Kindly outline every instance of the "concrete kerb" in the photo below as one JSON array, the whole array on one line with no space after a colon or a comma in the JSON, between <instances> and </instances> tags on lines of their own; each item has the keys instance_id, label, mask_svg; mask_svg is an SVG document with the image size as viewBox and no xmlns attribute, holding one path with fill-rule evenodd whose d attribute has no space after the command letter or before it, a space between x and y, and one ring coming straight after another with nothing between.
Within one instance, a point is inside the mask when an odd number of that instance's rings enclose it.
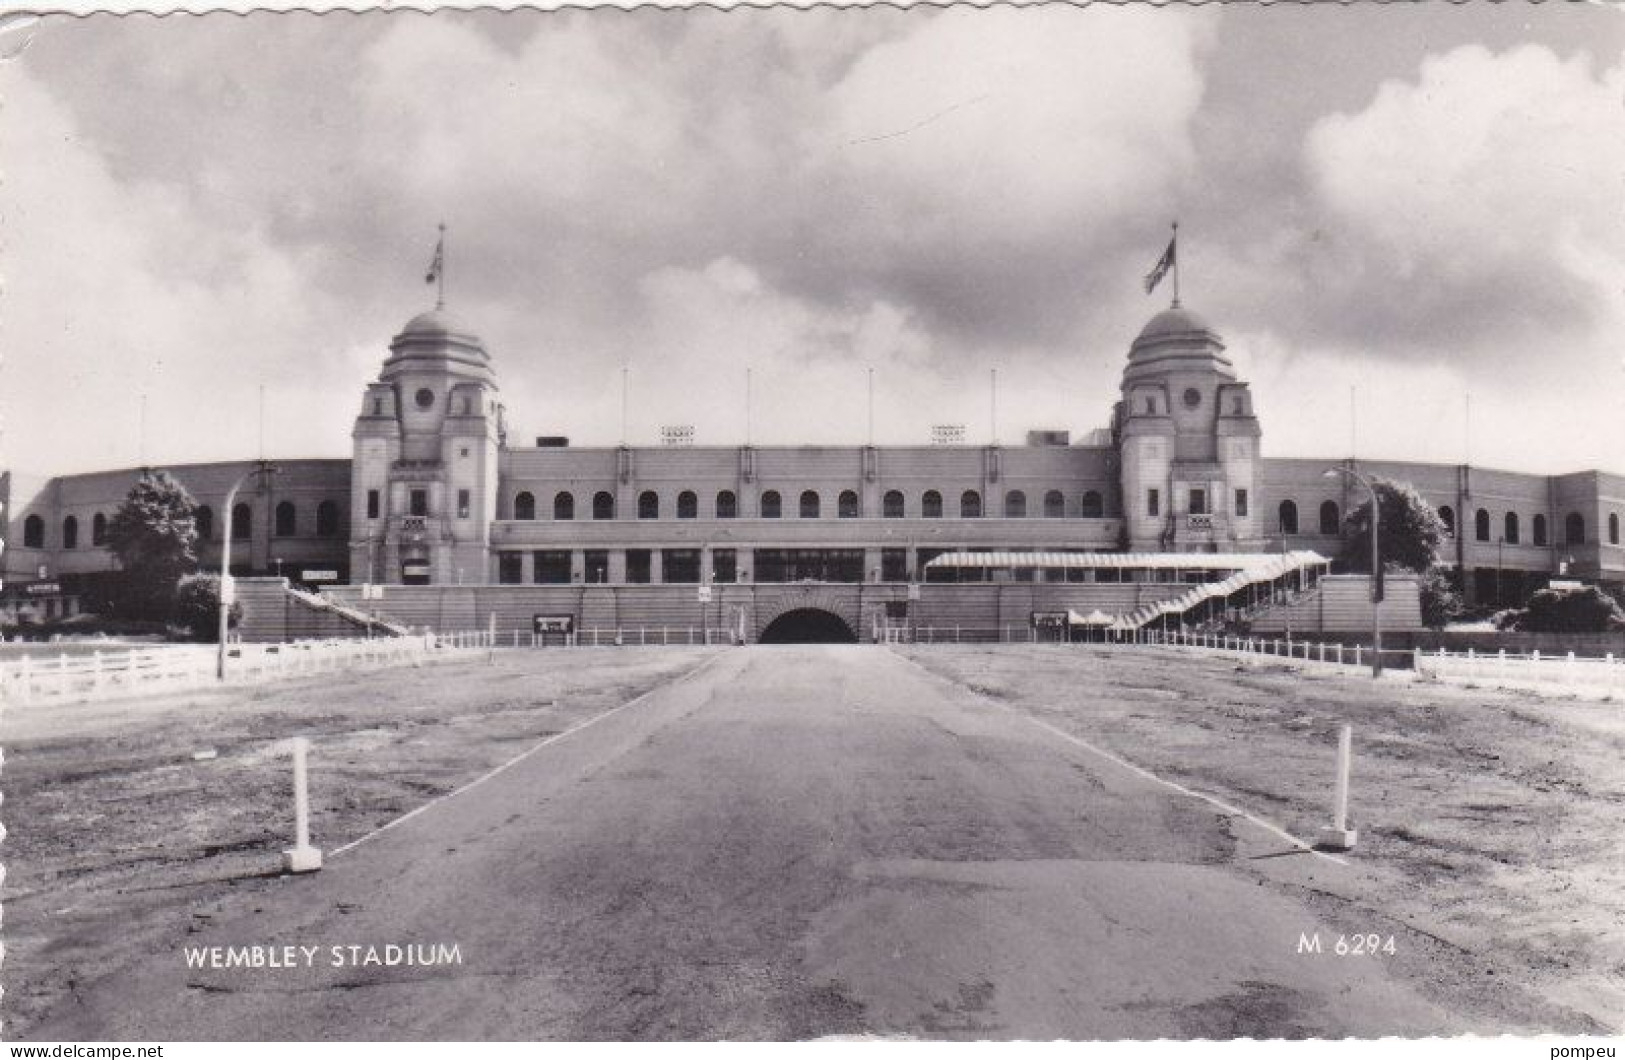
<instances>
[{"instance_id":1,"label":"concrete kerb","mask_svg":"<svg viewBox=\"0 0 1625 1060\"><path fill-rule=\"evenodd\" d=\"M1185 796L1199 800L1219 810L1227 816L1242 818L1302 851L1329 862L1345 866L1349 864L1347 860L1317 849L1315 845L1293 835L1277 824L1207 793L1201 792L1162 777L1143 767L1075 735L933 672L916 661L890 648L886 648L933 680L947 685L1018 717L1121 768Z\"/></svg>"},{"instance_id":2,"label":"concrete kerb","mask_svg":"<svg viewBox=\"0 0 1625 1060\"><path fill-rule=\"evenodd\" d=\"M637 705L659 692L687 681L725 657L726 653L718 653L692 667L677 677L563 731L549 736L459 788L439 796L389 821L372 831L331 851L327 857L331 860L424 813L485 783L548 747L595 725L601 721Z\"/></svg>"}]
</instances>

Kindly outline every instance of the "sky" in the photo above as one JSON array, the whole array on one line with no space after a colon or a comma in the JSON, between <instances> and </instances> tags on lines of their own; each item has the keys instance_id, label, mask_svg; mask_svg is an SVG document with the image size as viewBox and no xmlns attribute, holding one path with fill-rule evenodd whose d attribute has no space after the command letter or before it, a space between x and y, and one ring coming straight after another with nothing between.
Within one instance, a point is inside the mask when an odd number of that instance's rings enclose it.
<instances>
[{"instance_id":1,"label":"sky","mask_svg":"<svg viewBox=\"0 0 1625 1060\"><path fill-rule=\"evenodd\" d=\"M1268 456L1415 459L1549 472L1625 467L1625 11L1600 5L1372 5L574 12L45 18L0 69L1 446L8 466L44 474L225 458L348 456L350 425L400 326L435 300L424 279L441 221L447 225L447 307L485 340L498 374L514 443L559 433L581 446L620 442L624 367L627 442L653 445L662 425L693 424L698 444L742 444L748 428L754 444L858 444L868 439L867 379L874 370L874 442L924 443L933 424L965 424L967 441L1019 443L1027 430L1106 427L1132 337L1170 296L1141 286L1179 220L1182 301L1211 322L1254 391Z\"/></svg>"}]
</instances>

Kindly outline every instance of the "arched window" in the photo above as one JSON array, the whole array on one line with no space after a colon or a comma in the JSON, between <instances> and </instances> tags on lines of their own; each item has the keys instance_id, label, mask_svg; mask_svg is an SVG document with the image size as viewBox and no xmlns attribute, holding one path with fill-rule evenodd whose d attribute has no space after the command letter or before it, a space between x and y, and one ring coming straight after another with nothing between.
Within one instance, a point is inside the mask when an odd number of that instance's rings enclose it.
<instances>
[{"instance_id":1,"label":"arched window","mask_svg":"<svg viewBox=\"0 0 1625 1060\"><path fill-rule=\"evenodd\" d=\"M682 519L696 519L698 515L698 507L697 494L692 491L681 491L677 500L677 518Z\"/></svg>"},{"instance_id":2,"label":"arched window","mask_svg":"<svg viewBox=\"0 0 1625 1060\"><path fill-rule=\"evenodd\" d=\"M1478 509L1475 515L1475 537L1477 541L1488 542L1491 538L1489 513L1484 509Z\"/></svg>"},{"instance_id":3,"label":"arched window","mask_svg":"<svg viewBox=\"0 0 1625 1060\"><path fill-rule=\"evenodd\" d=\"M252 508L246 503L239 503L233 506L231 515L232 523L231 536L233 540L248 540L252 534Z\"/></svg>"},{"instance_id":4,"label":"arched window","mask_svg":"<svg viewBox=\"0 0 1625 1060\"><path fill-rule=\"evenodd\" d=\"M1080 515L1085 518L1101 518L1103 514L1103 499L1100 493L1090 489L1084 493L1081 502Z\"/></svg>"},{"instance_id":5,"label":"arched window","mask_svg":"<svg viewBox=\"0 0 1625 1060\"><path fill-rule=\"evenodd\" d=\"M1048 490L1044 497L1044 518L1063 518L1065 513L1065 507L1064 494L1059 490Z\"/></svg>"},{"instance_id":6,"label":"arched window","mask_svg":"<svg viewBox=\"0 0 1625 1060\"><path fill-rule=\"evenodd\" d=\"M777 519L781 517L782 500L778 490L768 490L762 494L760 504L761 517L767 519Z\"/></svg>"},{"instance_id":7,"label":"arched window","mask_svg":"<svg viewBox=\"0 0 1625 1060\"><path fill-rule=\"evenodd\" d=\"M45 522L39 515L30 515L24 521L24 547L33 548L44 548Z\"/></svg>"},{"instance_id":8,"label":"arched window","mask_svg":"<svg viewBox=\"0 0 1625 1060\"><path fill-rule=\"evenodd\" d=\"M1520 525L1518 515L1513 512L1507 512L1504 519L1504 541L1509 544L1518 544L1520 536Z\"/></svg>"},{"instance_id":9,"label":"arched window","mask_svg":"<svg viewBox=\"0 0 1625 1060\"><path fill-rule=\"evenodd\" d=\"M1533 517L1532 528L1533 544L1537 546L1546 546L1548 542L1547 520L1544 514L1538 514Z\"/></svg>"},{"instance_id":10,"label":"arched window","mask_svg":"<svg viewBox=\"0 0 1625 1060\"><path fill-rule=\"evenodd\" d=\"M812 490L802 491L799 500L799 510L800 518L807 519L817 519L820 515L820 498L817 492Z\"/></svg>"},{"instance_id":11,"label":"arched window","mask_svg":"<svg viewBox=\"0 0 1625 1060\"><path fill-rule=\"evenodd\" d=\"M979 518L982 514L982 504L979 492L972 490L967 490L962 493L960 504L960 517L965 518Z\"/></svg>"},{"instance_id":12,"label":"arched window","mask_svg":"<svg viewBox=\"0 0 1625 1060\"><path fill-rule=\"evenodd\" d=\"M613 495L606 491L600 491L594 494L592 516L594 520L611 520L615 518L615 500Z\"/></svg>"},{"instance_id":13,"label":"arched window","mask_svg":"<svg viewBox=\"0 0 1625 1060\"><path fill-rule=\"evenodd\" d=\"M338 536L340 527L339 508L337 503L331 500L323 500L318 504L316 520L317 524L316 531L319 537L328 538Z\"/></svg>"},{"instance_id":14,"label":"arched window","mask_svg":"<svg viewBox=\"0 0 1625 1060\"><path fill-rule=\"evenodd\" d=\"M514 499L513 514L514 520L532 520L536 519L535 502L533 494L528 491L521 491Z\"/></svg>"},{"instance_id":15,"label":"arched window","mask_svg":"<svg viewBox=\"0 0 1625 1060\"><path fill-rule=\"evenodd\" d=\"M1608 520L1608 530L1609 544L1613 545L1617 545L1621 543L1620 526L1620 520L1617 513L1610 513Z\"/></svg>"},{"instance_id":16,"label":"arched window","mask_svg":"<svg viewBox=\"0 0 1625 1060\"><path fill-rule=\"evenodd\" d=\"M1585 544L1585 522L1583 516L1577 512L1570 512L1565 519L1565 543L1569 545Z\"/></svg>"},{"instance_id":17,"label":"arched window","mask_svg":"<svg viewBox=\"0 0 1625 1060\"><path fill-rule=\"evenodd\" d=\"M91 543L94 548L105 544L107 523L106 516L99 512L94 514L92 521L92 530Z\"/></svg>"},{"instance_id":18,"label":"arched window","mask_svg":"<svg viewBox=\"0 0 1625 1060\"><path fill-rule=\"evenodd\" d=\"M730 490L722 490L717 494L716 503L716 519L730 519L737 518L738 510L736 494Z\"/></svg>"},{"instance_id":19,"label":"arched window","mask_svg":"<svg viewBox=\"0 0 1625 1060\"><path fill-rule=\"evenodd\" d=\"M296 512L294 504L290 501L282 501L277 504L274 514L274 534L278 537L284 537L293 536L296 531Z\"/></svg>"},{"instance_id":20,"label":"arched window","mask_svg":"<svg viewBox=\"0 0 1625 1060\"><path fill-rule=\"evenodd\" d=\"M575 516L575 507L573 494L567 491L561 491L556 494L553 503L553 520L558 521L572 521Z\"/></svg>"},{"instance_id":21,"label":"arched window","mask_svg":"<svg viewBox=\"0 0 1625 1060\"><path fill-rule=\"evenodd\" d=\"M1439 516L1444 526L1444 529L1447 536L1454 536L1455 532L1455 516L1453 508L1448 505L1439 507L1438 512Z\"/></svg>"},{"instance_id":22,"label":"arched window","mask_svg":"<svg viewBox=\"0 0 1625 1060\"><path fill-rule=\"evenodd\" d=\"M1280 531L1283 535L1295 535L1299 533L1298 511L1295 502L1291 500L1284 500L1279 504L1278 516Z\"/></svg>"},{"instance_id":23,"label":"arched window","mask_svg":"<svg viewBox=\"0 0 1625 1060\"><path fill-rule=\"evenodd\" d=\"M67 549L77 549L78 529L78 522L76 516L69 515L64 518L62 528L62 548Z\"/></svg>"},{"instance_id":24,"label":"arched window","mask_svg":"<svg viewBox=\"0 0 1625 1060\"><path fill-rule=\"evenodd\" d=\"M640 493L638 500L638 519L659 519L659 494L651 490Z\"/></svg>"},{"instance_id":25,"label":"arched window","mask_svg":"<svg viewBox=\"0 0 1625 1060\"><path fill-rule=\"evenodd\" d=\"M199 540L211 540L213 532L213 516L212 509L208 506L204 505L196 508L194 515L194 523L197 536Z\"/></svg>"},{"instance_id":26,"label":"arched window","mask_svg":"<svg viewBox=\"0 0 1625 1060\"><path fill-rule=\"evenodd\" d=\"M942 496L937 490L928 490L923 494L921 510L923 518L941 519L942 515Z\"/></svg>"},{"instance_id":27,"label":"arched window","mask_svg":"<svg viewBox=\"0 0 1625 1060\"><path fill-rule=\"evenodd\" d=\"M1337 536L1340 531L1339 507L1335 501L1327 500L1320 505L1319 516L1319 531L1322 536Z\"/></svg>"},{"instance_id":28,"label":"arched window","mask_svg":"<svg viewBox=\"0 0 1625 1060\"><path fill-rule=\"evenodd\" d=\"M860 514L860 506L858 494L851 490L841 491L838 500L838 518L857 518Z\"/></svg>"},{"instance_id":29,"label":"arched window","mask_svg":"<svg viewBox=\"0 0 1625 1060\"><path fill-rule=\"evenodd\" d=\"M883 497L883 517L888 519L903 518L905 514L905 503L904 494L897 490L888 490Z\"/></svg>"},{"instance_id":30,"label":"arched window","mask_svg":"<svg viewBox=\"0 0 1625 1060\"><path fill-rule=\"evenodd\" d=\"M1026 516L1026 497L1024 491L1014 490L1006 494L1005 503L1005 516L1009 518L1022 518Z\"/></svg>"}]
</instances>

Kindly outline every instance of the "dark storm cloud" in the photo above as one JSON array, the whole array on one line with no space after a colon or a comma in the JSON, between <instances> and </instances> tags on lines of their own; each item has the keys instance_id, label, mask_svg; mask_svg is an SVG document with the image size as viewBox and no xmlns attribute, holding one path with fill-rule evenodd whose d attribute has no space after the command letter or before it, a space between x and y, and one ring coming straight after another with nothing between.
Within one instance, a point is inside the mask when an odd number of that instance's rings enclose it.
<instances>
[{"instance_id":1,"label":"dark storm cloud","mask_svg":"<svg viewBox=\"0 0 1625 1060\"><path fill-rule=\"evenodd\" d=\"M1555 11L1537 48L1515 50L1524 22L1501 13L1047 8L1017 11L622 12L109 20L53 26L14 70L24 141L53 168L51 179L0 190L22 208L11 260L34 267L42 297L11 323L60 365L114 357L126 389L168 348L163 375L208 370L229 350L237 381L285 377L321 446L344 437L356 386L398 324L429 299L421 280L440 220L449 223L451 302L491 340L516 406L532 398L591 438L614 400L604 381L628 360L675 395L687 370L719 392L750 362L764 378L812 360L829 365L838 395L808 391L785 424L845 422L850 365L868 362L942 382L930 400L954 408L953 379L981 378L989 364L1021 365L1005 385L1036 419L1081 427L1107 405L1125 344L1157 305L1138 285L1179 216L1186 295L1269 374L1275 362L1371 355L1401 365L1423 353L1433 369L1527 363L1533 347L1570 366L1597 359L1621 321L1609 291L1621 263L1618 19ZM1056 379L1085 368L1084 391L1056 392Z\"/></svg>"}]
</instances>

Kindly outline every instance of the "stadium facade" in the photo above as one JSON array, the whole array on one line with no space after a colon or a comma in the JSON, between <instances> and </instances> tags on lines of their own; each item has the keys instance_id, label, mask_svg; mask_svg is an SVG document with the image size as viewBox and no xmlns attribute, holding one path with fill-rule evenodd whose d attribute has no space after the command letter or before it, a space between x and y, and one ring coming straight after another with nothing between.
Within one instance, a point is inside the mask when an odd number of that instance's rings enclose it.
<instances>
[{"instance_id":1,"label":"stadium facade","mask_svg":"<svg viewBox=\"0 0 1625 1060\"><path fill-rule=\"evenodd\" d=\"M378 376L362 393L350 460L276 460L277 474L251 477L234 506L232 568L237 575L280 576L338 599L359 599L352 586L426 587L394 598L432 600L442 619L452 588L509 587L505 623L544 605L587 623L590 593L617 588L615 624L624 625L626 601L672 586L750 587L749 598L761 610L766 586L796 586L804 603L813 586L869 586L870 600L832 606L853 627L866 607L906 611L909 584L976 581L1027 583L1033 607L1115 600L1120 609L1147 598L1082 593L1081 583L1174 581L1149 560L1132 575L1112 574L1122 563L1022 560L1025 555L1238 556L1342 552L1343 518L1364 493L1348 476L1325 476L1332 463L1412 484L1437 507L1452 532L1445 560L1461 572L1469 601L1510 604L1553 576L1625 583L1625 477L1596 470L1546 476L1447 464L1264 457L1252 393L1225 355L1224 341L1200 316L1176 305L1152 317L1129 348L1111 424L1075 445L1064 432L1032 431L1025 445L575 447L558 438L521 446L508 437L495 364L479 336L441 308L414 317L395 338ZM8 472L0 482L6 517L5 598L9 614L52 619L88 598L116 563L105 545L106 525L140 469L51 477ZM225 493L254 462L169 466L198 501L202 563L218 565ZM1051 583L1078 588L1046 602L1030 594ZM970 563L931 562L947 552L987 556ZM471 605L464 621L491 619L490 606Z\"/></svg>"}]
</instances>

